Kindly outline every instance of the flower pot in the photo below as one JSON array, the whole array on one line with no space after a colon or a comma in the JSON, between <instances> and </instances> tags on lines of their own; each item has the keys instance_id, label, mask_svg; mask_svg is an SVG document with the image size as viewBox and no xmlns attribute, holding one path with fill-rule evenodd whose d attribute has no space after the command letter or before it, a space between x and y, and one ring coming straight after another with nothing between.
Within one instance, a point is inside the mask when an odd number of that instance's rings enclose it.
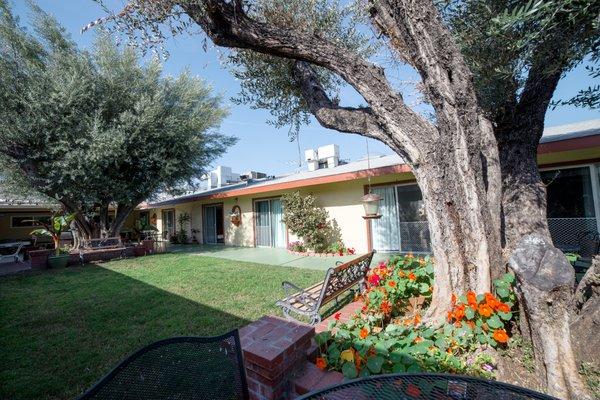
<instances>
[{"instance_id":1,"label":"flower pot","mask_svg":"<svg viewBox=\"0 0 600 400\"><path fill-rule=\"evenodd\" d=\"M69 262L70 256L69 254L63 254L56 256L56 255L48 257L48 267L51 268L65 268Z\"/></svg>"},{"instance_id":2,"label":"flower pot","mask_svg":"<svg viewBox=\"0 0 600 400\"><path fill-rule=\"evenodd\" d=\"M135 257L145 256L147 251L146 246L142 245L138 245L133 248L133 253Z\"/></svg>"}]
</instances>

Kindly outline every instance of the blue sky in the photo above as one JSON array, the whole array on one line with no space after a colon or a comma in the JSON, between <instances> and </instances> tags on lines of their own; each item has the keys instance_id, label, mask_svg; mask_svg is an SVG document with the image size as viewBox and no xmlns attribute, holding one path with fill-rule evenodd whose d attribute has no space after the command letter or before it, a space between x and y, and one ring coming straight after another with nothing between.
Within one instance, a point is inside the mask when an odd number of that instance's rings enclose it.
<instances>
[{"instance_id":1,"label":"blue sky","mask_svg":"<svg viewBox=\"0 0 600 400\"><path fill-rule=\"evenodd\" d=\"M164 69L165 73L174 75L186 68L205 79L213 88L216 93L220 93L231 112L220 128L222 132L239 138L239 142L214 164L231 166L235 172L243 172L251 169L271 174L279 174L296 171L298 162L298 143L289 141L286 128L278 129L266 124L270 114L264 110L253 110L246 106L232 104L230 98L235 97L239 90L239 84L233 77L220 63L217 48L209 44L208 50L204 52L202 36L183 35L173 38L165 44L171 56L165 62ZM38 4L47 12L55 16L80 46L89 47L94 39L94 32L80 33L81 27L101 16L106 15L99 5L92 0L38 0ZM356 135L343 134L323 128L314 119L310 125L302 128L300 139L301 150L313 148L334 142L340 146L340 154L343 159L355 160L366 155L365 139ZM549 110L546 117L546 125L551 126L598 118L598 111L568 107L560 107L555 110ZM582 64L562 79L555 94L555 99L568 98L582 88L590 85L588 76ZM22 19L22 23L27 24L27 10L25 0L12 0L13 9ZM392 150L377 141L369 140L369 149L372 154L392 154ZM347 105L358 102L358 96L349 90L343 90L342 99ZM404 80L416 80L415 76L407 69L400 69L395 75ZM115 10L121 2L116 0L108 2L115 4Z\"/></svg>"}]
</instances>

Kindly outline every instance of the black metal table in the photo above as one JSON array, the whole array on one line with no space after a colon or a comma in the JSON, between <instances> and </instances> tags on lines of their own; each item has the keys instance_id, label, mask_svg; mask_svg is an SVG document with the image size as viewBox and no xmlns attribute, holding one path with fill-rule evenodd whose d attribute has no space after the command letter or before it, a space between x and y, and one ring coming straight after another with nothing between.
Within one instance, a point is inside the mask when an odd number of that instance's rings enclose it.
<instances>
[{"instance_id":1,"label":"black metal table","mask_svg":"<svg viewBox=\"0 0 600 400\"><path fill-rule=\"evenodd\" d=\"M520 387L504 383L471 377L451 374L439 374L420 373L416 374L399 374L381 375L353 380L309 393L296 400L344 400L348 399L363 400L425 400L513 400L558 400L552 397Z\"/></svg>"}]
</instances>

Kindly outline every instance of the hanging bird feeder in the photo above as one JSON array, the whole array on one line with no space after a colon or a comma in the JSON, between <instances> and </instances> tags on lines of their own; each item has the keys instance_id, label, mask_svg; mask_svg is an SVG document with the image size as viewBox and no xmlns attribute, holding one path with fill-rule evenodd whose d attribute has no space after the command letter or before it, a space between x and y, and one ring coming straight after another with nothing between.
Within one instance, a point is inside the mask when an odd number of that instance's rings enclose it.
<instances>
[{"instance_id":1,"label":"hanging bird feeder","mask_svg":"<svg viewBox=\"0 0 600 400\"><path fill-rule=\"evenodd\" d=\"M373 193L369 193L362 197L362 201L365 213L363 217L365 219L378 219L383 216L379 213L379 204L381 200L381 196Z\"/></svg>"},{"instance_id":2,"label":"hanging bird feeder","mask_svg":"<svg viewBox=\"0 0 600 400\"><path fill-rule=\"evenodd\" d=\"M371 183L370 179L371 175L370 158L368 143L368 139L365 138L366 143L367 155L367 163L368 169L367 173L368 181L368 193L362 197L361 201L362 201L365 213L363 217L365 219L378 219L383 216L379 213L379 207L382 197L379 195L371 192Z\"/></svg>"}]
</instances>

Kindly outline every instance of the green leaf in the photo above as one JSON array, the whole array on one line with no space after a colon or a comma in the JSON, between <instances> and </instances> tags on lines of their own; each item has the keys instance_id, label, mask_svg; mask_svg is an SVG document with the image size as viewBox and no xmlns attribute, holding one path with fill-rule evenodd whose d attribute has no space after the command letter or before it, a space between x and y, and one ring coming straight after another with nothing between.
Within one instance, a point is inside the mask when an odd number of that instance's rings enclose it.
<instances>
[{"instance_id":1,"label":"green leaf","mask_svg":"<svg viewBox=\"0 0 600 400\"><path fill-rule=\"evenodd\" d=\"M503 322L501 321L497 315L492 315L487 321L488 326L493 329L498 329L504 326Z\"/></svg>"},{"instance_id":2,"label":"green leaf","mask_svg":"<svg viewBox=\"0 0 600 400\"><path fill-rule=\"evenodd\" d=\"M406 368L406 372L408 373L412 373L421 372L421 368L416 362L411 364Z\"/></svg>"},{"instance_id":3,"label":"green leaf","mask_svg":"<svg viewBox=\"0 0 600 400\"><path fill-rule=\"evenodd\" d=\"M399 362L393 365L392 372L395 373L399 373L406 372L406 368L404 364Z\"/></svg>"},{"instance_id":4,"label":"green leaf","mask_svg":"<svg viewBox=\"0 0 600 400\"><path fill-rule=\"evenodd\" d=\"M372 356L374 357L369 357L367 360L367 364L366 364L370 371L376 374L380 372L384 361L384 358L379 356Z\"/></svg>"},{"instance_id":5,"label":"green leaf","mask_svg":"<svg viewBox=\"0 0 600 400\"><path fill-rule=\"evenodd\" d=\"M429 284L425 283L420 283L419 290L421 294L428 293L430 291L430 287Z\"/></svg>"},{"instance_id":6,"label":"green leaf","mask_svg":"<svg viewBox=\"0 0 600 400\"><path fill-rule=\"evenodd\" d=\"M475 311L470 307L466 307L465 310L465 315L468 320L472 320L473 319L475 315Z\"/></svg>"},{"instance_id":7,"label":"green leaf","mask_svg":"<svg viewBox=\"0 0 600 400\"><path fill-rule=\"evenodd\" d=\"M510 293L508 289L502 288L497 288L496 292L500 298L504 298L508 297Z\"/></svg>"},{"instance_id":8,"label":"green leaf","mask_svg":"<svg viewBox=\"0 0 600 400\"><path fill-rule=\"evenodd\" d=\"M503 312L498 312L498 314L502 320L509 321L513 316L512 312L505 313Z\"/></svg>"},{"instance_id":9,"label":"green leaf","mask_svg":"<svg viewBox=\"0 0 600 400\"><path fill-rule=\"evenodd\" d=\"M331 332L329 331L324 331L316 335L315 336L315 341L318 346L321 346L326 344L331 338Z\"/></svg>"},{"instance_id":10,"label":"green leaf","mask_svg":"<svg viewBox=\"0 0 600 400\"><path fill-rule=\"evenodd\" d=\"M349 379L353 379L357 377L358 375L356 368L354 364L354 363L349 362L345 362L342 367L342 372L345 377Z\"/></svg>"}]
</instances>

